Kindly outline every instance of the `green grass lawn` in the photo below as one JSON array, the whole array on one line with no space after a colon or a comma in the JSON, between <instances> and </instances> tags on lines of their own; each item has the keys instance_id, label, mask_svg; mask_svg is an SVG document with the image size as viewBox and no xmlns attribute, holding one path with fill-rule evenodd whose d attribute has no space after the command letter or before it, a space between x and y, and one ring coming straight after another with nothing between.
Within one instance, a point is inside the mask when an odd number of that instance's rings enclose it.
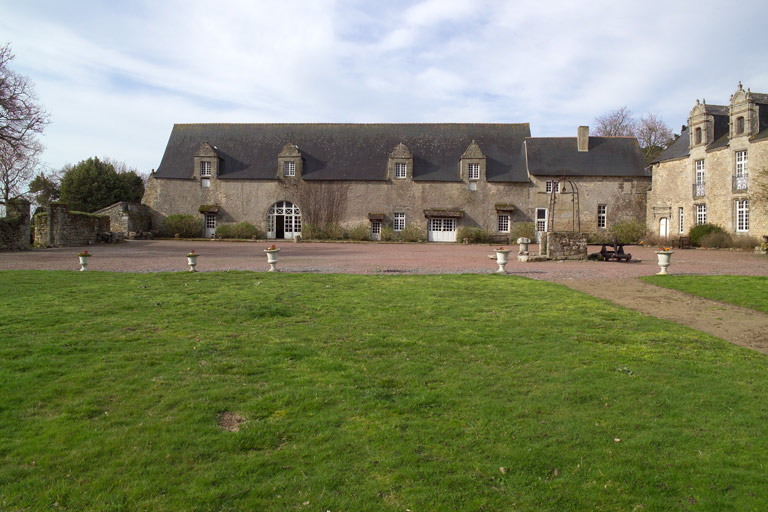
<instances>
[{"instance_id":1,"label":"green grass lawn","mask_svg":"<svg viewBox=\"0 0 768 512\"><path fill-rule=\"evenodd\" d=\"M0 510L188 510L435 511L466 510L573 511L764 510L768 499L768 358L704 334L622 309L554 284L494 275L424 276L375 276L226 273L131 274L87 272L0 272ZM222 431L217 422L224 411L245 417L239 432Z\"/></svg>"},{"instance_id":2,"label":"green grass lawn","mask_svg":"<svg viewBox=\"0 0 768 512\"><path fill-rule=\"evenodd\" d=\"M762 276L742 276L725 275L721 276L650 276L641 278L648 283L677 290L709 299L725 302L767 313L768 313L768 277Z\"/></svg>"}]
</instances>

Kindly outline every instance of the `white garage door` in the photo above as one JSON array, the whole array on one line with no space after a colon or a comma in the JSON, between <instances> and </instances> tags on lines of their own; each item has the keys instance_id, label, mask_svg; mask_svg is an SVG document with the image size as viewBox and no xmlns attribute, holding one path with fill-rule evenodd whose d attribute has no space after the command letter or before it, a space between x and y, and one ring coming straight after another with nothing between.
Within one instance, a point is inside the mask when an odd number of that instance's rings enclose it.
<instances>
[{"instance_id":1,"label":"white garage door","mask_svg":"<svg viewBox=\"0 0 768 512\"><path fill-rule=\"evenodd\" d=\"M456 242L456 218L432 218L429 220L428 231L428 238L430 242Z\"/></svg>"}]
</instances>

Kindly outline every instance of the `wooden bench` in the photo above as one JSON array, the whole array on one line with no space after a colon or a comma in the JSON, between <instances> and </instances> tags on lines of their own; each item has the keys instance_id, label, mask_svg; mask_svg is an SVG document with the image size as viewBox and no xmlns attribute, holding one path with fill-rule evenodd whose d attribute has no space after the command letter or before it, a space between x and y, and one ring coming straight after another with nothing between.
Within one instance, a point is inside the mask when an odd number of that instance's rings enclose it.
<instances>
[{"instance_id":1,"label":"wooden bench","mask_svg":"<svg viewBox=\"0 0 768 512\"><path fill-rule=\"evenodd\" d=\"M510 241L509 239L509 235L498 234L494 234L489 236L489 245L509 245Z\"/></svg>"},{"instance_id":2,"label":"wooden bench","mask_svg":"<svg viewBox=\"0 0 768 512\"><path fill-rule=\"evenodd\" d=\"M690 237L688 236L682 236L677 239L677 248L680 249L689 249L691 248L690 241Z\"/></svg>"}]
</instances>

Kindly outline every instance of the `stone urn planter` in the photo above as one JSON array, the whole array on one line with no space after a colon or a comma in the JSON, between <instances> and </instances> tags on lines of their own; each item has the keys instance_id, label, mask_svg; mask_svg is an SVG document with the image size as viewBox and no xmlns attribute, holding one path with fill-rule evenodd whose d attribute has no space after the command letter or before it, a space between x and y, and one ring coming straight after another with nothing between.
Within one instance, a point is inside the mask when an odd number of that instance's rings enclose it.
<instances>
[{"instance_id":1,"label":"stone urn planter","mask_svg":"<svg viewBox=\"0 0 768 512\"><path fill-rule=\"evenodd\" d=\"M193 250L192 250L186 255L190 272L196 272L197 259L199 255Z\"/></svg>"},{"instance_id":2,"label":"stone urn planter","mask_svg":"<svg viewBox=\"0 0 768 512\"><path fill-rule=\"evenodd\" d=\"M86 250L78 254L79 260L80 265L81 265L80 271L86 271L89 260L91 256L91 254Z\"/></svg>"},{"instance_id":3,"label":"stone urn planter","mask_svg":"<svg viewBox=\"0 0 768 512\"><path fill-rule=\"evenodd\" d=\"M267 261L270 266L269 272L273 272L277 270L276 266L278 262L278 254L280 249L273 245L263 251L267 254Z\"/></svg>"},{"instance_id":4,"label":"stone urn planter","mask_svg":"<svg viewBox=\"0 0 768 512\"><path fill-rule=\"evenodd\" d=\"M660 248L660 250L654 252L657 254L658 264L661 270L656 275L668 275L667 269L671 263L671 255L674 254L674 251L667 248Z\"/></svg>"},{"instance_id":5,"label":"stone urn planter","mask_svg":"<svg viewBox=\"0 0 768 512\"><path fill-rule=\"evenodd\" d=\"M509 261L509 255L511 250L506 249L499 247L501 248L495 249L496 261L499 266L498 270L495 273L506 274L507 272L505 268Z\"/></svg>"}]
</instances>

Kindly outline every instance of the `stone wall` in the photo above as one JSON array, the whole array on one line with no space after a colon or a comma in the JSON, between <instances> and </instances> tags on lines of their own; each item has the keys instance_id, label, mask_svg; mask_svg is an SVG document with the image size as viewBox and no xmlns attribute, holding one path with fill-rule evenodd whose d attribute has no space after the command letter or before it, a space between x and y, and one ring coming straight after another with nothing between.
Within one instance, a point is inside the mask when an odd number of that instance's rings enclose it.
<instances>
[{"instance_id":1,"label":"stone wall","mask_svg":"<svg viewBox=\"0 0 768 512\"><path fill-rule=\"evenodd\" d=\"M512 205L510 223L534 222L536 207L549 208L549 195L544 192L545 181L532 177L530 182L505 183L478 181L472 191L467 181L447 182L428 182L405 179L370 182L340 181L328 183L345 189L344 198L338 206L342 211L339 223L345 227L369 223L368 213L384 214L384 226L391 224L394 213L405 213L405 224L414 224L426 235L428 221L423 211L445 209L460 210L464 213L458 221L458 227L483 228L491 234L498 234L497 204ZM208 187L203 187L198 179L162 179L150 177L143 201L150 209L153 229L159 229L163 217L174 214L188 214L203 218L199 211L200 205L218 205L217 223L248 222L266 232L267 211L276 201L287 200L298 206L304 215L308 206L301 190L325 184L314 182L301 182L301 178L283 178L271 180L233 180L219 179L213 176ZM651 178L591 177L573 178L578 183L582 232L597 232L597 204L608 204L608 229L616 221L632 218L642 222L645 216L646 194ZM555 230L571 230L571 192L564 192L558 199L555 215Z\"/></svg>"},{"instance_id":2,"label":"stone wall","mask_svg":"<svg viewBox=\"0 0 768 512\"><path fill-rule=\"evenodd\" d=\"M585 234L574 232L552 232L547 233L546 254L550 260L583 260L587 259L587 238Z\"/></svg>"},{"instance_id":3,"label":"stone wall","mask_svg":"<svg viewBox=\"0 0 768 512\"><path fill-rule=\"evenodd\" d=\"M98 215L79 212L70 212L67 205L62 203L51 203L48 212L39 213L35 217L34 239L37 246L75 246L92 244L97 242L100 235L110 232L110 218L106 215Z\"/></svg>"},{"instance_id":4,"label":"stone wall","mask_svg":"<svg viewBox=\"0 0 768 512\"><path fill-rule=\"evenodd\" d=\"M692 148L688 157L653 164L653 187L649 193L646 220L647 230L659 236L661 219L666 218L669 223L670 239L687 233L696 223L696 204L707 205L707 222L719 225L734 236L750 235L759 238L768 233L768 216L762 206L751 198L759 170L768 168L768 141L749 141L745 136L731 140L729 146L708 151L702 146ZM733 179L735 172L735 152L747 149L749 167L748 188L744 190L734 190ZM745 233L736 233L735 203L736 199L750 199L749 231ZM695 164L696 160L704 160L705 176L704 196L693 198L693 186L695 179ZM683 211L681 227L680 218L680 207Z\"/></svg>"},{"instance_id":5,"label":"stone wall","mask_svg":"<svg viewBox=\"0 0 768 512\"><path fill-rule=\"evenodd\" d=\"M25 200L14 200L6 204L6 217L0 218L0 250L25 250L30 248L30 203Z\"/></svg>"},{"instance_id":6,"label":"stone wall","mask_svg":"<svg viewBox=\"0 0 768 512\"><path fill-rule=\"evenodd\" d=\"M121 233L128 238L143 238L145 233L151 231L151 216L146 205L128 202L119 202L97 211L95 215L105 215L109 217L110 221L110 228L112 232Z\"/></svg>"}]
</instances>

